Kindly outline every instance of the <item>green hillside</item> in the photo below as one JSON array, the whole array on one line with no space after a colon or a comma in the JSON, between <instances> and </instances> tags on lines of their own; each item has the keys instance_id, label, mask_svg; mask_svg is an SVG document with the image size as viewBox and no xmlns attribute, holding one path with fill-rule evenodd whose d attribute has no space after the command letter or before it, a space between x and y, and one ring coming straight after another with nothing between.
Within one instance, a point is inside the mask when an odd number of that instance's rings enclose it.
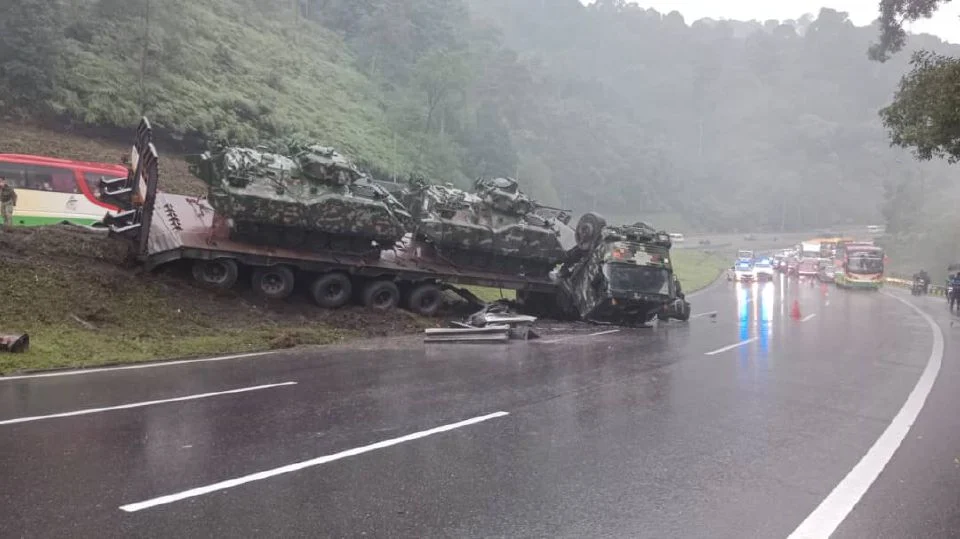
<instances>
[{"instance_id":1,"label":"green hillside","mask_svg":"<svg viewBox=\"0 0 960 539\"><path fill-rule=\"evenodd\" d=\"M905 150L891 148L877 111L889 102L907 66L909 50L884 64L868 61L866 50L879 34L876 27L855 27L843 13L828 9L789 21L686 21L677 13L663 14L618 1L601 1L587 8L575 0L24 0L10 4L0 22L0 111L10 119L63 126L78 125L115 129L125 137L142 113L152 118L168 154L195 151L212 138L250 145L279 136L305 134L342 149L381 177L404 177L414 172L435 181L465 185L479 175L511 175L544 204L559 204L578 212L596 210L618 221L645 219L675 229L748 230L795 230L884 221L903 189L922 181L929 196L957 175L943 162L916 163ZM949 55L959 49L922 35L907 44Z\"/></svg>"}]
</instances>

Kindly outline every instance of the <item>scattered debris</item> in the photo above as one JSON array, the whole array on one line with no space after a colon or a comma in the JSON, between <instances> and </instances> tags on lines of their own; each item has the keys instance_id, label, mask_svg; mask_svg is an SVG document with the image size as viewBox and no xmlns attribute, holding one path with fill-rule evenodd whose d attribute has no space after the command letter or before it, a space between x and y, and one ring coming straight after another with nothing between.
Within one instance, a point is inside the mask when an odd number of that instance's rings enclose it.
<instances>
[{"instance_id":1,"label":"scattered debris","mask_svg":"<svg viewBox=\"0 0 960 539\"><path fill-rule=\"evenodd\" d=\"M510 339L526 340L540 337L531 327L537 317L513 313L514 303L508 300L500 300L492 303L485 304L481 310L469 316L465 322L450 322L450 328L433 328L424 330L426 334L425 342L504 342Z\"/></svg>"},{"instance_id":2,"label":"scattered debris","mask_svg":"<svg viewBox=\"0 0 960 539\"><path fill-rule=\"evenodd\" d=\"M23 353L29 349L29 335L25 333L23 334L16 334L0 335L0 352Z\"/></svg>"},{"instance_id":3,"label":"scattered debris","mask_svg":"<svg viewBox=\"0 0 960 539\"><path fill-rule=\"evenodd\" d=\"M507 342L510 338L510 327L505 325L480 328L429 328L425 330L426 336L424 342L453 342L468 343L491 342Z\"/></svg>"}]
</instances>

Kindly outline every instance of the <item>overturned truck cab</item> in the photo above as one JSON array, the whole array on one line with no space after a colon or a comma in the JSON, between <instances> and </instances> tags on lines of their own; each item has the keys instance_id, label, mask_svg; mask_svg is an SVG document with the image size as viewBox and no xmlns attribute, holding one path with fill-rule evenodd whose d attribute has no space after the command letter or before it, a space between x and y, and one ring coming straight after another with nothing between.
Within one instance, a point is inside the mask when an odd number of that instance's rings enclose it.
<instances>
[{"instance_id":1,"label":"overturned truck cab","mask_svg":"<svg viewBox=\"0 0 960 539\"><path fill-rule=\"evenodd\" d=\"M558 288L555 307L566 317L598 323L625 325L644 325L656 318L665 321L669 319L688 320L690 315L690 304L686 301L678 279L673 271L670 255L671 241L668 234L657 230L644 223L622 226L608 226L603 219L595 214L585 214L576 227L577 248L571 251L556 275L555 280ZM521 300L542 312L551 310L534 296L521 294Z\"/></svg>"}]
</instances>

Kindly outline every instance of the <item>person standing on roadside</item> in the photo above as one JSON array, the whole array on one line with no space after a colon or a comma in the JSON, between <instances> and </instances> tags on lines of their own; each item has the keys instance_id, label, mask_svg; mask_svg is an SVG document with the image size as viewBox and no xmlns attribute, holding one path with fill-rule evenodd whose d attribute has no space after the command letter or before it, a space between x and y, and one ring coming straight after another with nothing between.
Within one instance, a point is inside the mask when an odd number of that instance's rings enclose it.
<instances>
[{"instance_id":1,"label":"person standing on roadside","mask_svg":"<svg viewBox=\"0 0 960 539\"><path fill-rule=\"evenodd\" d=\"M17 194L13 187L8 184L5 178L0 177L0 215L2 215L4 229L9 231L13 225L13 214L17 199Z\"/></svg>"}]
</instances>

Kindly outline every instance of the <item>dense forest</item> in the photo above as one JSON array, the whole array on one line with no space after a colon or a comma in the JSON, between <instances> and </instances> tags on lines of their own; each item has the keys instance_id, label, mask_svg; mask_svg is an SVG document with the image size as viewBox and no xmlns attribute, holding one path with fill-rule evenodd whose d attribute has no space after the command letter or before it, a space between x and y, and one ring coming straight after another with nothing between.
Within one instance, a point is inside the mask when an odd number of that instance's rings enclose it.
<instances>
[{"instance_id":1,"label":"dense forest","mask_svg":"<svg viewBox=\"0 0 960 539\"><path fill-rule=\"evenodd\" d=\"M943 161L916 162L907 150L892 147L878 113L891 99L915 49L960 57L960 49L930 36L911 36L904 52L883 63L869 61L867 51L878 36L878 27L855 27L843 13L827 9L789 21L685 21L677 12L664 14L618 0L599 0L588 8L573 0L0 0L0 112L15 119L130 129L142 112L188 149L209 138L248 144L278 136L307 135L343 149L379 177L403 179L412 173L465 186L479 175L511 175L544 203L561 204L576 211L596 210L618 220L642 218L670 228L791 230L885 221L892 231L914 229L918 216L950 208L956 171Z\"/></svg>"}]
</instances>

